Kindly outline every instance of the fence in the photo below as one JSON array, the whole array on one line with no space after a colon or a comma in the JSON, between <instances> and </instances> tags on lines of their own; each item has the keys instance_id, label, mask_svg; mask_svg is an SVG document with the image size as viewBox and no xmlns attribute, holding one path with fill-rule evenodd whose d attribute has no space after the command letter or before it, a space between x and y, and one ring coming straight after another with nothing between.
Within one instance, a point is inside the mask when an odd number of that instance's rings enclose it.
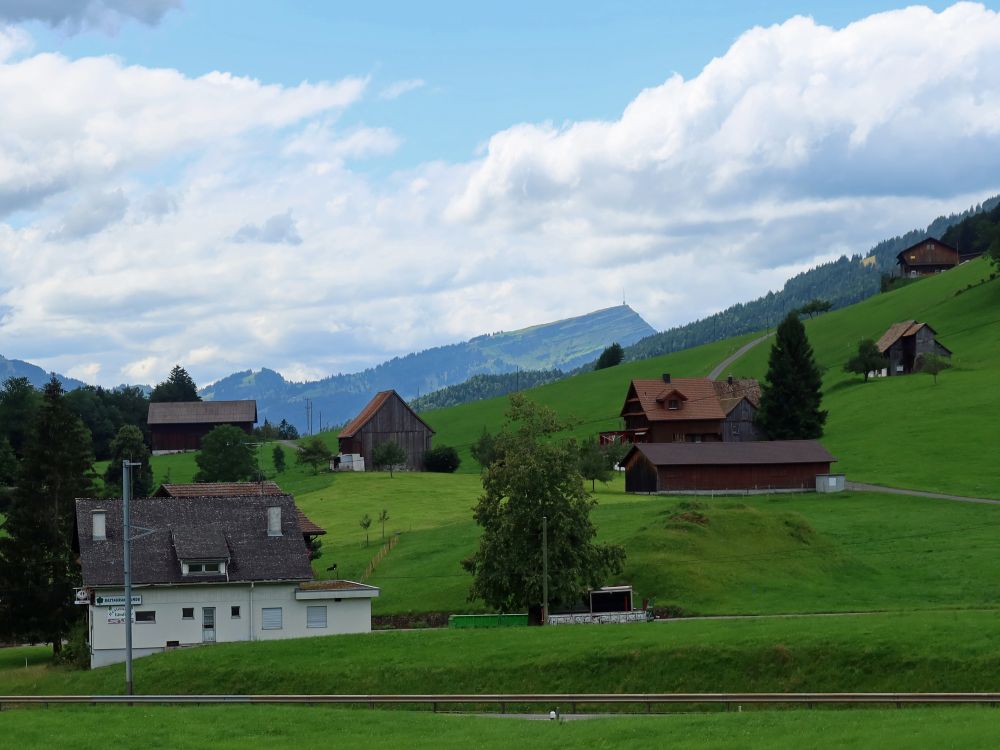
<instances>
[{"instance_id":1,"label":"fence","mask_svg":"<svg viewBox=\"0 0 1000 750\"><path fill-rule=\"evenodd\" d=\"M640 622L651 622L654 618L652 610L636 610L625 612L587 613L554 614L548 617L548 625L597 624L618 624Z\"/></svg>"},{"instance_id":2,"label":"fence","mask_svg":"<svg viewBox=\"0 0 1000 750\"><path fill-rule=\"evenodd\" d=\"M388 541L384 544L368 564L359 581L363 583L373 574L377 567L384 558L396 545L399 539L399 533L391 535Z\"/></svg>"},{"instance_id":3,"label":"fence","mask_svg":"<svg viewBox=\"0 0 1000 750\"><path fill-rule=\"evenodd\" d=\"M11 705L96 704L324 704L367 705L373 708L379 705L431 705L435 712L440 704L495 704L504 712L509 704L520 705L538 704L575 713L577 705L610 705L633 704L651 712L653 704L722 704L728 709L734 705L753 704L783 704L812 706L838 704L881 704L898 706L920 704L978 704L996 706L1000 701L1000 692L986 693L628 693L594 694L406 694L294 695L41 695L0 696L0 708Z\"/></svg>"}]
</instances>

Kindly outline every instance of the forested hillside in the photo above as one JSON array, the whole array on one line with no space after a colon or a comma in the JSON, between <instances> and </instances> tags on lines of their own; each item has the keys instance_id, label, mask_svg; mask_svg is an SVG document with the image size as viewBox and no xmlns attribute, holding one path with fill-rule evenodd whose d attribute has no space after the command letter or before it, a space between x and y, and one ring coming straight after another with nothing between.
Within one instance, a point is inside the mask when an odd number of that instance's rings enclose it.
<instances>
[{"instance_id":1,"label":"forested hillside","mask_svg":"<svg viewBox=\"0 0 1000 750\"><path fill-rule=\"evenodd\" d=\"M410 406L418 412L432 409L441 408L506 395L522 389L535 387L562 379L566 375L560 370L526 370L492 375L476 375L463 383L447 387L410 401Z\"/></svg>"}]
</instances>

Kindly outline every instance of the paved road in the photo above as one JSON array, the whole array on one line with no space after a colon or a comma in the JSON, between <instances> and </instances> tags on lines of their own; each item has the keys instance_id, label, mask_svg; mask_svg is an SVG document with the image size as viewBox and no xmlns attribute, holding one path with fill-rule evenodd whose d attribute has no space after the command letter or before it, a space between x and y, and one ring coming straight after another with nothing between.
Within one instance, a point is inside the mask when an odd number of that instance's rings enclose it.
<instances>
[{"instance_id":1,"label":"paved road","mask_svg":"<svg viewBox=\"0 0 1000 750\"><path fill-rule=\"evenodd\" d=\"M1000 500L992 499L971 497L890 487L872 484L847 481L846 485L847 489L852 490L922 497L963 502L1000 505Z\"/></svg>"},{"instance_id":2,"label":"paved road","mask_svg":"<svg viewBox=\"0 0 1000 750\"><path fill-rule=\"evenodd\" d=\"M945 612L998 612L997 608L984 608L932 609L898 610L851 611L841 612L786 613L749 615L712 615L664 618L658 618L653 622L660 623L677 623L689 621L718 620L751 620L774 619L823 618L873 616L886 616L924 612L940 613Z\"/></svg>"},{"instance_id":3,"label":"paved road","mask_svg":"<svg viewBox=\"0 0 1000 750\"><path fill-rule=\"evenodd\" d=\"M715 381L725 370L728 367L755 346L774 335L774 332L770 332L756 339L750 341L724 360L709 373L708 378Z\"/></svg>"},{"instance_id":4,"label":"paved road","mask_svg":"<svg viewBox=\"0 0 1000 750\"><path fill-rule=\"evenodd\" d=\"M301 446L297 443L293 441L289 440L277 440L278 443L297 452L302 450Z\"/></svg>"}]
</instances>

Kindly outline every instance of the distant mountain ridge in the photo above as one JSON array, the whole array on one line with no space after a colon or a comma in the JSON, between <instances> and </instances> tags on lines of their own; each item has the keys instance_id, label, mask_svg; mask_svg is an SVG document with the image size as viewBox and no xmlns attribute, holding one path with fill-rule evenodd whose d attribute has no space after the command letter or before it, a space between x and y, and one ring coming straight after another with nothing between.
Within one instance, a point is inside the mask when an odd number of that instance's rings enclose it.
<instances>
[{"instance_id":1,"label":"distant mountain ridge","mask_svg":"<svg viewBox=\"0 0 1000 750\"><path fill-rule=\"evenodd\" d=\"M34 387L41 388L51 379L51 373L40 367L25 361L14 359L8 359L0 355L0 385L9 378L26 377ZM56 376L62 384L64 389L68 391L84 386L85 382L56 373Z\"/></svg>"},{"instance_id":2,"label":"distant mountain ridge","mask_svg":"<svg viewBox=\"0 0 1000 750\"><path fill-rule=\"evenodd\" d=\"M343 423L356 414L375 392L392 388L407 399L461 383L476 375L493 375L525 370L564 370L576 368L595 359L605 347L614 342L626 346L654 333L654 329L627 305L619 305L575 317L513 331L482 335L461 343L446 345L399 357L357 373L333 375L317 381L298 383L287 381L276 371L265 368L256 372L249 370L232 374L201 390L202 397L209 400L257 399L260 422L266 418L273 422L286 419L301 430L306 427L305 400L312 400L314 431L325 425Z\"/></svg>"}]
</instances>

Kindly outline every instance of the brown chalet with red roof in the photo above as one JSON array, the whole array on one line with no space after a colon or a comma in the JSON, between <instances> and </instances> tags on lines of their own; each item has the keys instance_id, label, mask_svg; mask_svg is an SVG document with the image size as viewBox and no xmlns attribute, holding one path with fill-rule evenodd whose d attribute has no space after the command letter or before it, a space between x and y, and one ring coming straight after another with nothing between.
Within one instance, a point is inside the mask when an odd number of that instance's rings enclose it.
<instances>
[{"instance_id":1,"label":"brown chalet with red roof","mask_svg":"<svg viewBox=\"0 0 1000 750\"><path fill-rule=\"evenodd\" d=\"M373 455L376 447L390 441L397 443L406 455L405 468L418 471L424 469L424 455L431 447L434 430L411 409L395 390L380 391L354 419L343 428L338 437L340 454L362 454L366 470L373 467Z\"/></svg>"},{"instance_id":2,"label":"brown chalet with red roof","mask_svg":"<svg viewBox=\"0 0 1000 750\"><path fill-rule=\"evenodd\" d=\"M601 442L649 443L702 442L741 442L761 439L752 422L759 404L760 390L757 380L729 378L725 381L715 382L708 378L673 378L667 373L659 379L639 379L631 381L620 415L624 422L624 430L601 433Z\"/></svg>"}]
</instances>

